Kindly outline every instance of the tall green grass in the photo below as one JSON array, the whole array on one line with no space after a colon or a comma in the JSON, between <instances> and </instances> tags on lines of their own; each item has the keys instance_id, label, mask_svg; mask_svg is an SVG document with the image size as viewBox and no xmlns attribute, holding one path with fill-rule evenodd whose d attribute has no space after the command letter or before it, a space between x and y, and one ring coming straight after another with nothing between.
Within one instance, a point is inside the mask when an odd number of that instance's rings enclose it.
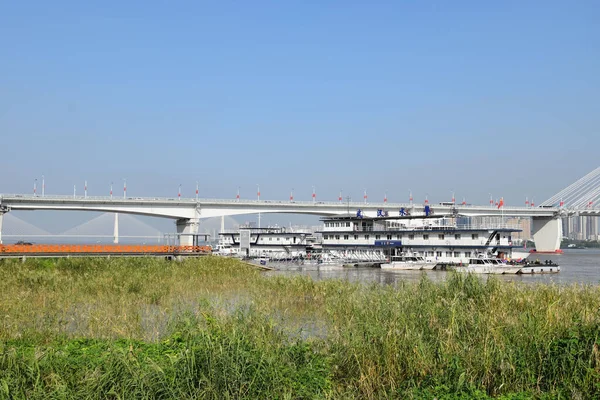
<instances>
[{"instance_id":1,"label":"tall green grass","mask_svg":"<svg viewBox=\"0 0 600 400\"><path fill-rule=\"evenodd\" d=\"M305 277L269 277L234 260L210 257L178 263L152 259L81 259L0 261L0 398L482 398L600 398L600 286L522 285L452 273L444 283L434 283L424 277L417 283L403 282L396 286L351 283L337 280L315 281Z\"/></svg>"}]
</instances>

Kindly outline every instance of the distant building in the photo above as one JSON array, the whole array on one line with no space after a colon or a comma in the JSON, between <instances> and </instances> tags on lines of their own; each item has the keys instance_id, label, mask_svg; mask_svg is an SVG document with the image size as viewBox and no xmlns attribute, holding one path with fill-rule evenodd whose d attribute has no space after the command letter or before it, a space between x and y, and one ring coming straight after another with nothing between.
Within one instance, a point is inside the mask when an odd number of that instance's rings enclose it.
<instances>
[{"instance_id":1,"label":"distant building","mask_svg":"<svg viewBox=\"0 0 600 400\"><path fill-rule=\"evenodd\" d=\"M515 232L513 235L515 240L518 241L532 240L531 225L531 218L527 217L523 218L524 217L513 217L505 219L508 226L515 227L521 230L520 232Z\"/></svg>"}]
</instances>

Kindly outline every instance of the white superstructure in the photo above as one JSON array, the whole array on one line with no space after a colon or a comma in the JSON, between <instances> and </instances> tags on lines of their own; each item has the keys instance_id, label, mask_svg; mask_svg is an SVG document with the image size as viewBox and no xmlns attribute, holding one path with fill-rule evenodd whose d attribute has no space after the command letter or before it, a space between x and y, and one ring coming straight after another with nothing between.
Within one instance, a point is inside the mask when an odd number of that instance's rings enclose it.
<instances>
[{"instance_id":1,"label":"white superstructure","mask_svg":"<svg viewBox=\"0 0 600 400\"><path fill-rule=\"evenodd\" d=\"M315 239L311 231L306 228L294 228L276 227L259 228L247 226L241 226L238 230L232 231L226 231L219 233L219 244L217 247L219 254L246 257L262 257L272 259L284 260L295 259L302 259L306 257L308 248L312 247ZM246 243L243 239L243 237L249 238Z\"/></svg>"},{"instance_id":2,"label":"white superstructure","mask_svg":"<svg viewBox=\"0 0 600 400\"><path fill-rule=\"evenodd\" d=\"M358 212L357 215L348 214L343 216L323 218L324 226L321 232L323 251L329 252L336 257L351 260L378 261L386 262L393 256L404 254L412 254L440 264L467 264L471 258L476 257L480 254L489 254L502 258L510 259L513 246L511 233L520 231L520 229L506 226L476 226L457 223L457 218L435 217L391 217L383 216L372 218L363 217Z\"/></svg>"}]
</instances>

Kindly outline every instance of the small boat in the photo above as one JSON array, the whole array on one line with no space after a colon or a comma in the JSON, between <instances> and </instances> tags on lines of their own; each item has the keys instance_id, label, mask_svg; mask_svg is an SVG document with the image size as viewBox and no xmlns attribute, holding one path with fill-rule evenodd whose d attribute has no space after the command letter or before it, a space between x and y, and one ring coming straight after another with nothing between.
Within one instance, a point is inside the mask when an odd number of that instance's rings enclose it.
<instances>
[{"instance_id":1,"label":"small boat","mask_svg":"<svg viewBox=\"0 0 600 400\"><path fill-rule=\"evenodd\" d=\"M550 260L547 260L543 263L538 260L534 262L528 262L521 266L519 273L522 274L536 274L559 273L560 271L560 266L556 263Z\"/></svg>"},{"instance_id":2,"label":"small boat","mask_svg":"<svg viewBox=\"0 0 600 400\"><path fill-rule=\"evenodd\" d=\"M430 270L434 269L437 263L436 262L428 261L423 257L415 255L400 255L391 257L390 262L381 264L381 269L398 270Z\"/></svg>"},{"instance_id":3,"label":"small boat","mask_svg":"<svg viewBox=\"0 0 600 400\"><path fill-rule=\"evenodd\" d=\"M509 265L504 263L501 259L490 257L471 258L468 265L458 266L454 269L459 272L464 272L478 274L518 274L522 268L522 265Z\"/></svg>"}]
</instances>

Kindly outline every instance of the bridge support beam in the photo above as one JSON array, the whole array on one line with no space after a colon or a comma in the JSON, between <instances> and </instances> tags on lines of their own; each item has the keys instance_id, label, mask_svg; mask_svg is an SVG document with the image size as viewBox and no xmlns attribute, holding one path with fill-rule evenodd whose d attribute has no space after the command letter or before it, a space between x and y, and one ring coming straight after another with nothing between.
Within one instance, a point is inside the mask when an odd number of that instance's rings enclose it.
<instances>
[{"instance_id":1,"label":"bridge support beam","mask_svg":"<svg viewBox=\"0 0 600 400\"><path fill-rule=\"evenodd\" d=\"M532 224L533 236L537 252L554 252L560 249L560 245L562 237L562 222L560 218L554 217L532 217Z\"/></svg>"},{"instance_id":2,"label":"bridge support beam","mask_svg":"<svg viewBox=\"0 0 600 400\"><path fill-rule=\"evenodd\" d=\"M0 211L0 244L2 244L2 232L3 220L4 212Z\"/></svg>"},{"instance_id":3,"label":"bridge support beam","mask_svg":"<svg viewBox=\"0 0 600 400\"><path fill-rule=\"evenodd\" d=\"M199 219L194 218L192 219L178 219L176 222L177 229L177 233L179 237L179 244L183 246L191 246L196 244L195 238L198 233L199 229Z\"/></svg>"}]
</instances>

